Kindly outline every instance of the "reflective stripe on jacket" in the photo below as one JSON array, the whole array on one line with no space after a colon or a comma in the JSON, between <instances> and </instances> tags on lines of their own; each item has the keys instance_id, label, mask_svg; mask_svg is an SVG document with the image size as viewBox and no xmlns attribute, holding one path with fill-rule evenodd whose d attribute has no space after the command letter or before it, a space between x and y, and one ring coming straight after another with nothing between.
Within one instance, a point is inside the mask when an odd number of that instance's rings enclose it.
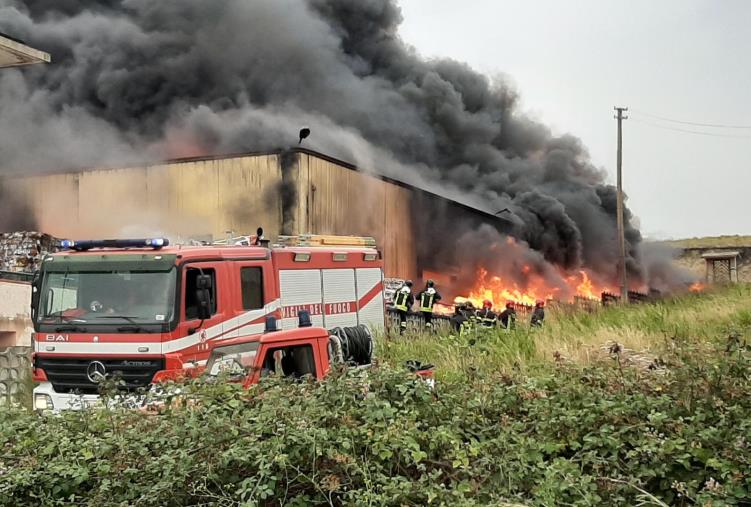
<instances>
[{"instance_id":1,"label":"reflective stripe on jacket","mask_svg":"<svg viewBox=\"0 0 751 507\"><path fill-rule=\"evenodd\" d=\"M436 297L436 290L433 288L428 288L420 294L420 311L425 312L432 312Z\"/></svg>"},{"instance_id":2,"label":"reflective stripe on jacket","mask_svg":"<svg viewBox=\"0 0 751 507\"><path fill-rule=\"evenodd\" d=\"M401 311L408 311L408 302L411 291L408 286L404 286L396 292L394 300L394 308Z\"/></svg>"},{"instance_id":3,"label":"reflective stripe on jacket","mask_svg":"<svg viewBox=\"0 0 751 507\"><path fill-rule=\"evenodd\" d=\"M483 309L478 312L478 318L481 322L483 326L488 327L495 327L497 323L497 315L491 310L487 309Z\"/></svg>"}]
</instances>

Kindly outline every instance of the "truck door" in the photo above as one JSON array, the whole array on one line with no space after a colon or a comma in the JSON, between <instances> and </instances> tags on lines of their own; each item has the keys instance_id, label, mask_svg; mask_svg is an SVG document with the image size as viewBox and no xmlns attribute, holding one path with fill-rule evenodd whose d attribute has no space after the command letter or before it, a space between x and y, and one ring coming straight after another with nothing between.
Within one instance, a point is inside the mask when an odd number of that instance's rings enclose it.
<instances>
[{"instance_id":1,"label":"truck door","mask_svg":"<svg viewBox=\"0 0 751 507\"><path fill-rule=\"evenodd\" d=\"M232 263L232 273L230 277L234 303L230 312L232 317L225 326L222 340L242 336L263 333L265 326L265 316L272 313L278 309L278 295L273 277L274 273L270 261L237 261Z\"/></svg>"},{"instance_id":2,"label":"truck door","mask_svg":"<svg viewBox=\"0 0 751 507\"><path fill-rule=\"evenodd\" d=\"M275 375L281 375L293 378L300 378L306 375L310 375L314 378L323 378L324 368L321 361L317 340L313 340L302 342L298 341L286 343L282 342L271 345L262 345L259 352L258 369L254 374L254 383L261 377Z\"/></svg>"},{"instance_id":3,"label":"truck door","mask_svg":"<svg viewBox=\"0 0 751 507\"><path fill-rule=\"evenodd\" d=\"M183 362L204 362L210 349L210 341L221 338L224 329L223 322L229 318L228 312L229 298L227 287L227 263L219 262L196 262L184 265L181 269L181 291L180 322L177 329L177 334L180 338L164 343L164 350L168 353L178 352L183 354ZM203 320L199 318L199 303L196 282L199 274L208 275L211 279L211 303L210 318Z\"/></svg>"}]
</instances>

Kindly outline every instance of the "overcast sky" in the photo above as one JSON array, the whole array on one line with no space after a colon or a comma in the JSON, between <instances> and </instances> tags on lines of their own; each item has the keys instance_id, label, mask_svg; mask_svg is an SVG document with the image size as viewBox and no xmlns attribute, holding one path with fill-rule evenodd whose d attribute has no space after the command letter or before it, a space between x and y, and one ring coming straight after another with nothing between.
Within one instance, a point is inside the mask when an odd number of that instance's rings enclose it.
<instances>
[{"instance_id":1,"label":"overcast sky","mask_svg":"<svg viewBox=\"0 0 751 507\"><path fill-rule=\"evenodd\" d=\"M647 115L700 123L751 126L751 0L400 0L404 18L402 37L426 57L445 56L464 61L486 74L508 78L520 92L523 110L552 127L555 133L569 132L583 139L595 164L607 170L615 182L616 124L613 105L628 106L631 119L624 122L624 184L631 208L640 219L643 234L651 237L668 238L726 234L751 234L751 215L748 210L751 192L751 128L739 129L699 127L657 120ZM715 136L699 135L667 129L679 129L711 133Z\"/></svg>"}]
</instances>

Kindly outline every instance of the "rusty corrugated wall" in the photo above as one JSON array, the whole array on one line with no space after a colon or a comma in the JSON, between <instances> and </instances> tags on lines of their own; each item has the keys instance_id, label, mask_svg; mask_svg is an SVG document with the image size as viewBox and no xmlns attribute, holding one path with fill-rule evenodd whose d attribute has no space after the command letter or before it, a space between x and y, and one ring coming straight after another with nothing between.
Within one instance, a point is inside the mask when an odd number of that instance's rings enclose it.
<instances>
[{"instance_id":1,"label":"rusty corrugated wall","mask_svg":"<svg viewBox=\"0 0 751 507\"><path fill-rule=\"evenodd\" d=\"M412 191L408 188L400 186L307 153L299 153L297 177L298 205L296 216L296 233L354 235L373 236L384 253L386 277L417 278L418 270L410 202Z\"/></svg>"},{"instance_id":2,"label":"rusty corrugated wall","mask_svg":"<svg viewBox=\"0 0 751 507\"><path fill-rule=\"evenodd\" d=\"M273 239L282 232L282 217L288 216L287 234L303 233L374 236L384 254L386 277L420 279L415 229L414 204L419 191L366 173L327 157L303 150L291 150L285 160L292 161L287 171L282 171L282 155L278 153L245 155L176 161L142 167L91 170L15 178L8 182L15 190L29 195L38 223L38 229L58 237L76 238L99 237L133 237L163 233L179 238L224 238L227 230L233 230L237 235L254 233L257 226L263 226L267 237ZM445 200L448 213L472 213ZM283 191L283 172L286 182L295 192Z\"/></svg>"},{"instance_id":3,"label":"rusty corrugated wall","mask_svg":"<svg viewBox=\"0 0 751 507\"><path fill-rule=\"evenodd\" d=\"M225 231L234 230L237 234L254 232L261 223L273 237L280 232L281 201L276 188L280 180L279 155L271 154L168 163L150 166L119 169L102 169L18 178L10 181L17 191L26 193L32 201L39 229L57 236L70 238L134 236L164 233L185 238L212 236L217 239L225 237Z\"/></svg>"}]
</instances>

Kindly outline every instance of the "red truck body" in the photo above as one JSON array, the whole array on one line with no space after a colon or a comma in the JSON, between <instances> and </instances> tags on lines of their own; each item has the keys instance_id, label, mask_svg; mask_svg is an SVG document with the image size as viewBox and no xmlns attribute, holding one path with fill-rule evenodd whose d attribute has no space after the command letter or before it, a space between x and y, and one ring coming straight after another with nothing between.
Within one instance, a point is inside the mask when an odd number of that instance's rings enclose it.
<instances>
[{"instance_id":1,"label":"red truck body","mask_svg":"<svg viewBox=\"0 0 751 507\"><path fill-rule=\"evenodd\" d=\"M36 281L32 309L36 334L34 342L34 379L41 384L35 389L35 403L57 410L69 408L72 395L95 399L100 379L116 374L128 389L147 387L151 382L203 368L215 346L245 341L266 331L266 317L274 317L280 330L295 330L301 310L309 313L313 326L288 333L273 333L258 341L322 339L321 330L364 324L374 331L385 326L381 254L373 247L349 246L339 240L340 246L294 246L290 247L228 246L119 247L114 240L109 248L91 247L81 251L65 251L46 257ZM201 283L208 283L210 297L208 314L201 315ZM316 376L323 375L328 365L319 364ZM108 297L115 308L108 309Z\"/></svg>"},{"instance_id":2,"label":"red truck body","mask_svg":"<svg viewBox=\"0 0 751 507\"><path fill-rule=\"evenodd\" d=\"M240 367L236 378L241 380L245 386L257 383L262 375L279 373L289 376L298 376L309 375L317 379L323 379L330 369L332 361L330 347L330 333L325 328L311 327L267 333L250 337L241 337L228 340L215 348L209 364L209 373L215 375L221 373L222 368L212 367L219 362L219 358L229 356L234 363ZM290 356L292 360L287 372L282 364L285 356Z\"/></svg>"}]
</instances>

